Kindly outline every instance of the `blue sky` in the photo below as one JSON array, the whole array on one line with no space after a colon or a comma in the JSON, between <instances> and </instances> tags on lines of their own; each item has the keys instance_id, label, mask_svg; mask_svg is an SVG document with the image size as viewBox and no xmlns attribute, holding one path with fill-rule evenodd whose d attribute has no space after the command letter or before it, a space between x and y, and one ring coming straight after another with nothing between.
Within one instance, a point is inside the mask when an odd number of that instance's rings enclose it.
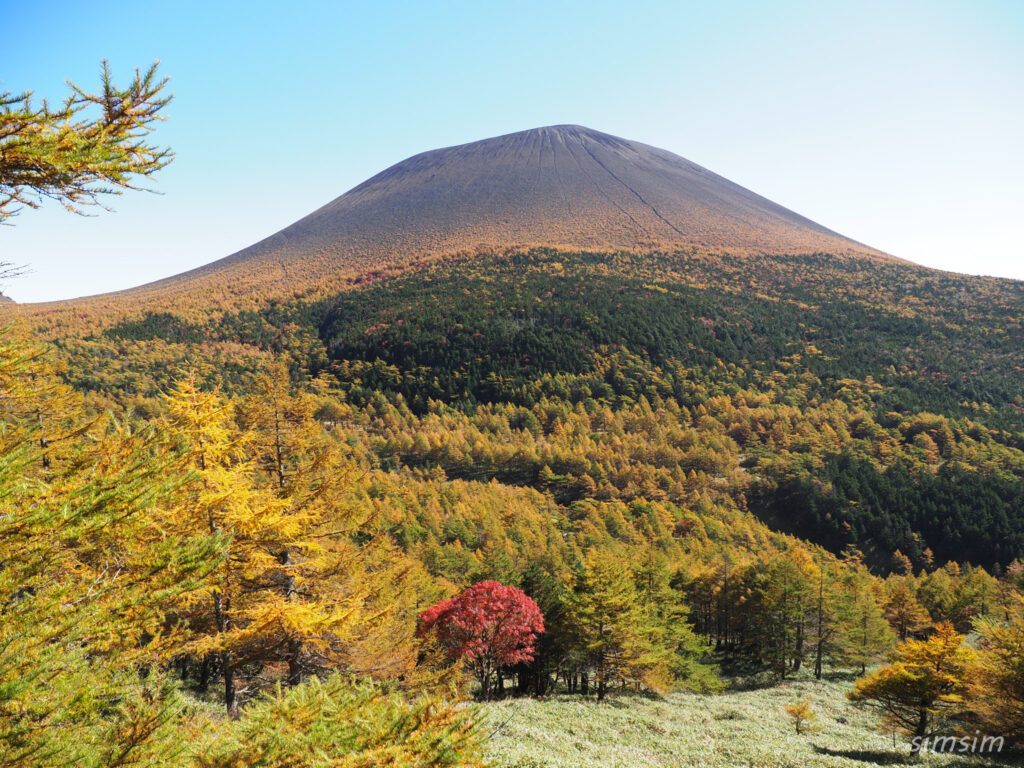
<instances>
[{"instance_id":1,"label":"blue sky","mask_svg":"<svg viewBox=\"0 0 1024 768\"><path fill-rule=\"evenodd\" d=\"M221 258L280 229L389 165L420 151L548 124L575 123L669 149L850 237L914 261L950 270L1024 278L1024 1L697 2L283 2L2 0L5 30L0 38L0 89L60 98L67 78L86 86L96 83L100 59L108 58L120 81L158 57L176 95L157 136L178 154L154 185L162 195L130 194L111 200L116 212L80 219L53 206L23 213L0 231L0 260L29 264L34 272L5 287L19 301L50 300L130 287Z\"/></svg>"}]
</instances>

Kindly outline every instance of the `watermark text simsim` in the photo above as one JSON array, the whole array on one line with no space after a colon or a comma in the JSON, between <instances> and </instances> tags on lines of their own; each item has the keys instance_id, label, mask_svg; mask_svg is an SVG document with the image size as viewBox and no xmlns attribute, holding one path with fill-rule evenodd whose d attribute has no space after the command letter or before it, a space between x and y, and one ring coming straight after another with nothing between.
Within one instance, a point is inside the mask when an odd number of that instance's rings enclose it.
<instances>
[{"instance_id":1,"label":"watermark text simsim","mask_svg":"<svg viewBox=\"0 0 1024 768\"><path fill-rule=\"evenodd\" d=\"M1004 737L984 735L975 730L974 735L954 736L915 737L912 742L912 752L956 753L965 754L969 753L988 754L1001 752L1004 746Z\"/></svg>"}]
</instances>

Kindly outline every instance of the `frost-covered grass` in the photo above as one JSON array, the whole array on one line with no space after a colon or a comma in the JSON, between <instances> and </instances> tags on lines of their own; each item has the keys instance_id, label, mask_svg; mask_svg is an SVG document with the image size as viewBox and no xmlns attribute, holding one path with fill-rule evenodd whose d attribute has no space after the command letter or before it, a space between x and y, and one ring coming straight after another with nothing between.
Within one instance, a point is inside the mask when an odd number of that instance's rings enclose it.
<instances>
[{"instance_id":1,"label":"frost-covered grass","mask_svg":"<svg viewBox=\"0 0 1024 768\"><path fill-rule=\"evenodd\" d=\"M641 768L646 766L700 768L793 768L918 765L967 767L1018 764L1012 757L999 762L972 756L930 754L917 763L910 762L908 742L902 737L894 750L892 736L879 731L874 713L853 707L844 697L849 683L798 681L760 690L729 692L715 696L678 693L660 699L628 694L618 695L602 704L577 697L557 696L542 700L508 700L483 706L488 755L494 767L506 768ZM797 736L783 706L809 698L817 715L818 732Z\"/></svg>"}]
</instances>

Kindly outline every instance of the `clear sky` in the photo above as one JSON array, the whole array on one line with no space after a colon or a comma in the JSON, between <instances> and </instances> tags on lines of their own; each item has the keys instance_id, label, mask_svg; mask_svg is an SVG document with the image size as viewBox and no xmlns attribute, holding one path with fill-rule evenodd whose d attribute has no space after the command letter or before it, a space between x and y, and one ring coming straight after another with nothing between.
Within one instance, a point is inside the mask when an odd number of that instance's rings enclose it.
<instances>
[{"instance_id":1,"label":"clear sky","mask_svg":"<svg viewBox=\"0 0 1024 768\"><path fill-rule=\"evenodd\" d=\"M111 201L117 212L81 219L52 206L23 213L0 231L0 260L29 264L35 272L5 286L18 301L50 300L130 287L216 260L271 234L384 168L416 152L549 124L576 123L671 150L843 234L899 256L942 269L1024 278L1024 1L863 0L582 2L309 2L196 0L1 0L0 90L33 90L40 96L60 98L67 78L87 87L97 82L100 59L107 57L120 81L158 57L176 95L157 136L178 154L154 185L163 195L131 193Z\"/></svg>"}]
</instances>

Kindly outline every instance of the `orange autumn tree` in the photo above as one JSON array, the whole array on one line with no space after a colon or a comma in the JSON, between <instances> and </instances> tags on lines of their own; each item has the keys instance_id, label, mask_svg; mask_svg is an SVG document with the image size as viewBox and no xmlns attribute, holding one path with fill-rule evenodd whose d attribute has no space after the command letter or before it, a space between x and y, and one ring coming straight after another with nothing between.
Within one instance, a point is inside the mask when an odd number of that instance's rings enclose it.
<instances>
[{"instance_id":1,"label":"orange autumn tree","mask_svg":"<svg viewBox=\"0 0 1024 768\"><path fill-rule=\"evenodd\" d=\"M41 471L40 425L31 406L54 384L38 362L43 350L0 332L0 650L0 765L4 768L94 767L205 768L364 766L479 766L474 713L436 696L407 696L389 686L333 675L258 698L238 720L211 716L181 695L163 661L202 646L202 620L216 594L232 623L219 642L235 663L244 657L233 629L258 620L256 596L242 594L240 571L260 564L261 530L271 541L287 530L271 524L277 510L263 510L260 494L246 491L228 470L239 465L244 442L223 423L217 400L184 383L177 394L192 400L191 411L210 417L189 433L198 447L185 442L181 431L120 424L111 419L85 420L81 412L59 410L62 422L90 424L69 436L47 471Z\"/></svg>"},{"instance_id":2,"label":"orange autumn tree","mask_svg":"<svg viewBox=\"0 0 1024 768\"><path fill-rule=\"evenodd\" d=\"M907 640L895 648L892 663L877 670L856 682L853 690L847 694L850 700L875 707L882 712L886 723L912 736L912 753L919 753L924 739L935 733L937 725L945 718L964 710L964 698L968 690L968 675L975 654L963 645L964 636L957 633L951 623L943 622L937 626L935 634L927 640Z\"/></svg>"},{"instance_id":3,"label":"orange autumn tree","mask_svg":"<svg viewBox=\"0 0 1024 768\"><path fill-rule=\"evenodd\" d=\"M617 680L639 682L650 676L659 681L667 678L662 669L667 661L651 642L657 631L638 596L632 575L625 563L605 552L594 550L584 555L569 603L570 618L575 644L593 673L599 702L604 700L611 684Z\"/></svg>"},{"instance_id":4,"label":"orange autumn tree","mask_svg":"<svg viewBox=\"0 0 1024 768\"><path fill-rule=\"evenodd\" d=\"M885 605L885 617L902 642L928 627L930 623L930 615L918 601L906 577L893 577L894 584L888 589Z\"/></svg>"},{"instance_id":5,"label":"orange autumn tree","mask_svg":"<svg viewBox=\"0 0 1024 768\"><path fill-rule=\"evenodd\" d=\"M314 419L309 397L292 394L287 371L282 364L273 364L257 378L254 394L246 399L240 411L243 426L249 438L248 446L254 472L253 480L282 505L287 516L302 520L307 531L314 534L301 541L281 542L277 556L283 571L281 589L286 600L299 604L308 601L314 588L323 598L328 574L337 567L338 557L323 557L330 547L314 533L323 520L325 511L333 507L342 474L331 460L331 444L320 439L320 429ZM283 634L280 640L288 667L288 683L294 685L301 681L304 672L302 628L282 626Z\"/></svg>"},{"instance_id":6,"label":"orange autumn tree","mask_svg":"<svg viewBox=\"0 0 1024 768\"><path fill-rule=\"evenodd\" d=\"M1003 621L987 618L979 621L976 628L981 638L977 655L977 663L972 671L971 692L971 711L989 733L1002 735L1009 741L1024 743L1024 596L1014 594Z\"/></svg>"},{"instance_id":7,"label":"orange autumn tree","mask_svg":"<svg viewBox=\"0 0 1024 768\"><path fill-rule=\"evenodd\" d=\"M294 639L308 648L326 647L331 637L348 632L359 617L360 595L294 597L301 574L290 553L312 549L318 520L312 510L298 508L256 483L256 467L251 457L251 435L234 429L232 407L218 393L201 391L193 374L180 381L167 398L168 426L183 444L185 466L195 475L167 526L197 536L215 534L229 538L227 559L207 586L184 601L181 610L194 634L188 650L197 657L214 659L224 682L224 703L229 714L238 715L240 673L246 665L262 666L283 656L282 638Z\"/></svg>"},{"instance_id":8,"label":"orange autumn tree","mask_svg":"<svg viewBox=\"0 0 1024 768\"><path fill-rule=\"evenodd\" d=\"M332 605L348 618L313 646L307 646L300 630L284 628L277 641L288 667L288 683L295 684L310 674L321 675L333 668L345 668L355 674L408 679L418 656L414 616L425 573L404 553L399 550L381 525L375 510L357 495L366 470L341 450L342 443L317 418L319 380L304 388L295 384L284 364L276 361L266 366L256 379L252 393L241 401L237 410L240 425L249 437L248 450L256 470L253 478L258 486L286 506L288 515L305 520L306 534L278 552L287 573L283 591L290 602Z\"/></svg>"},{"instance_id":9,"label":"orange autumn tree","mask_svg":"<svg viewBox=\"0 0 1024 768\"><path fill-rule=\"evenodd\" d=\"M158 522L175 501L182 478L174 467L175 457L157 430L130 428L109 418L90 421L71 399L53 399L62 389L46 359L46 349L9 330L0 330L0 764L6 768L35 768L39 766L164 765L180 740L174 731L181 704L158 662L181 646L181 633L166 629L165 615L202 586L223 557L224 540L216 535L179 536L161 529ZM61 435L59 450L43 435ZM44 404L51 419L40 421L38 411Z\"/></svg>"}]
</instances>

